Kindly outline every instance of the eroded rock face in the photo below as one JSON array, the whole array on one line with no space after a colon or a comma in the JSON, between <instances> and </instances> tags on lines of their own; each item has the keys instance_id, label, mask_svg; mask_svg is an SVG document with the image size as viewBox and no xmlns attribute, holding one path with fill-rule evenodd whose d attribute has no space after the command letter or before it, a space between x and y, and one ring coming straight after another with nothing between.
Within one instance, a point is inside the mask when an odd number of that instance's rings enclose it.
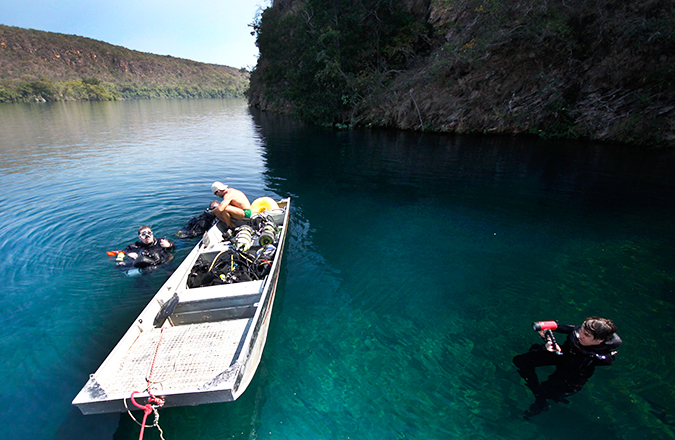
<instances>
[{"instance_id":1,"label":"eroded rock face","mask_svg":"<svg viewBox=\"0 0 675 440\"><path fill-rule=\"evenodd\" d=\"M552 137L579 138L649 145L675 145L675 65L669 55L675 52L675 37L669 24L675 20L675 0L663 0L621 5L605 0L587 4L563 2L525 2L507 1L490 4L476 0L403 0L399 6L431 27L431 52L419 55L409 68L389 75L379 88L374 88L357 102L341 123L454 132L479 132L512 134L529 133ZM280 96L262 94L261 72L270 67L263 50L252 79L250 104L280 111L293 112L295 103ZM302 0L275 1L273 7L284 4L288 13L305 13Z\"/></svg>"}]
</instances>

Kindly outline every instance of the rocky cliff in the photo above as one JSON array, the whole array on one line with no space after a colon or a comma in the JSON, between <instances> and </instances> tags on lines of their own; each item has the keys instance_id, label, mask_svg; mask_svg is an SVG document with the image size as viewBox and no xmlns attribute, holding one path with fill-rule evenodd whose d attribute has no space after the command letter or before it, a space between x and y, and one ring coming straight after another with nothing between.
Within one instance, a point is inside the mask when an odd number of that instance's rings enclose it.
<instances>
[{"instance_id":1,"label":"rocky cliff","mask_svg":"<svg viewBox=\"0 0 675 440\"><path fill-rule=\"evenodd\" d=\"M675 0L616 2L608 0L451 0L361 1L358 11L350 0L277 0L262 16L256 27L261 56L251 78L250 103L261 108L294 113L312 122L338 126L361 125L460 133L535 134L546 137L579 138L644 145L675 145ZM313 95L328 112L312 108L305 95ZM388 19L396 23L398 33L381 24Z\"/></svg>"}]
</instances>

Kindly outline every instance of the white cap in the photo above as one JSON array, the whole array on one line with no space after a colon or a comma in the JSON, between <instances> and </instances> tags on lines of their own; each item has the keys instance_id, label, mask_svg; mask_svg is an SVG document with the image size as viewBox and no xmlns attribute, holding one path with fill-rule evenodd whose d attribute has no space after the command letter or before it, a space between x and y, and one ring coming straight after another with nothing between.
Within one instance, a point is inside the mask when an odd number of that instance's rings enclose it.
<instances>
[{"instance_id":1,"label":"white cap","mask_svg":"<svg viewBox=\"0 0 675 440\"><path fill-rule=\"evenodd\" d=\"M217 181L212 184L211 189L214 194L218 191L227 189L229 187L218 181Z\"/></svg>"}]
</instances>

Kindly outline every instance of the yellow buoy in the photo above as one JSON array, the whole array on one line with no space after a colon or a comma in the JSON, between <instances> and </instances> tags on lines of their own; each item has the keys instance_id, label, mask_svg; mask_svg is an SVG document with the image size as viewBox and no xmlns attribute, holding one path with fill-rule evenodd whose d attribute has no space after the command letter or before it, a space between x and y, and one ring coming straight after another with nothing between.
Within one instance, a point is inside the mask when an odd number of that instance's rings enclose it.
<instances>
[{"instance_id":1,"label":"yellow buoy","mask_svg":"<svg viewBox=\"0 0 675 440\"><path fill-rule=\"evenodd\" d=\"M261 213L268 210L278 209L278 205L272 198L268 197L261 197L253 201L251 205L251 212L256 213Z\"/></svg>"}]
</instances>

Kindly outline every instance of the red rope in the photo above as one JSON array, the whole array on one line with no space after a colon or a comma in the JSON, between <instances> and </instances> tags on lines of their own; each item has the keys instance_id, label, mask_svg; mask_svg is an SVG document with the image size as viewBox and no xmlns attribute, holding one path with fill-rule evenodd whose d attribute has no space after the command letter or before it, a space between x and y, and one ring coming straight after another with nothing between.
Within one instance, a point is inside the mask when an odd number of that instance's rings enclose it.
<instances>
[{"instance_id":1,"label":"red rope","mask_svg":"<svg viewBox=\"0 0 675 440\"><path fill-rule=\"evenodd\" d=\"M139 392L133 391L131 395L131 400L134 406L144 411L144 416L141 425L139 440L143 439L144 432L148 415L154 411L152 403L155 403L159 407L163 406L165 402L163 398L155 396L150 390L151 380L155 364L163 334L164 328L162 328L153 359L148 377L146 380L148 384L146 391L149 395L148 402L146 405L142 406L135 401L134 396Z\"/></svg>"},{"instance_id":2,"label":"red rope","mask_svg":"<svg viewBox=\"0 0 675 440\"><path fill-rule=\"evenodd\" d=\"M151 380L154 368L160 345L162 340L164 328L162 328L160 333L160 337L157 344L150 371L147 380L146 378L148 384L147 389L148 394L150 395L149 402L156 402L160 407L164 405L164 400L155 396L150 390Z\"/></svg>"},{"instance_id":3,"label":"red rope","mask_svg":"<svg viewBox=\"0 0 675 440\"><path fill-rule=\"evenodd\" d=\"M138 393L137 391L133 391L131 395L131 400L134 405L138 408L144 410L144 416L141 424L141 428L139 438L139 440L143 440L144 431L148 415L153 412L153 408L152 407L149 403L144 406L139 405L134 399L134 395Z\"/></svg>"}]
</instances>

